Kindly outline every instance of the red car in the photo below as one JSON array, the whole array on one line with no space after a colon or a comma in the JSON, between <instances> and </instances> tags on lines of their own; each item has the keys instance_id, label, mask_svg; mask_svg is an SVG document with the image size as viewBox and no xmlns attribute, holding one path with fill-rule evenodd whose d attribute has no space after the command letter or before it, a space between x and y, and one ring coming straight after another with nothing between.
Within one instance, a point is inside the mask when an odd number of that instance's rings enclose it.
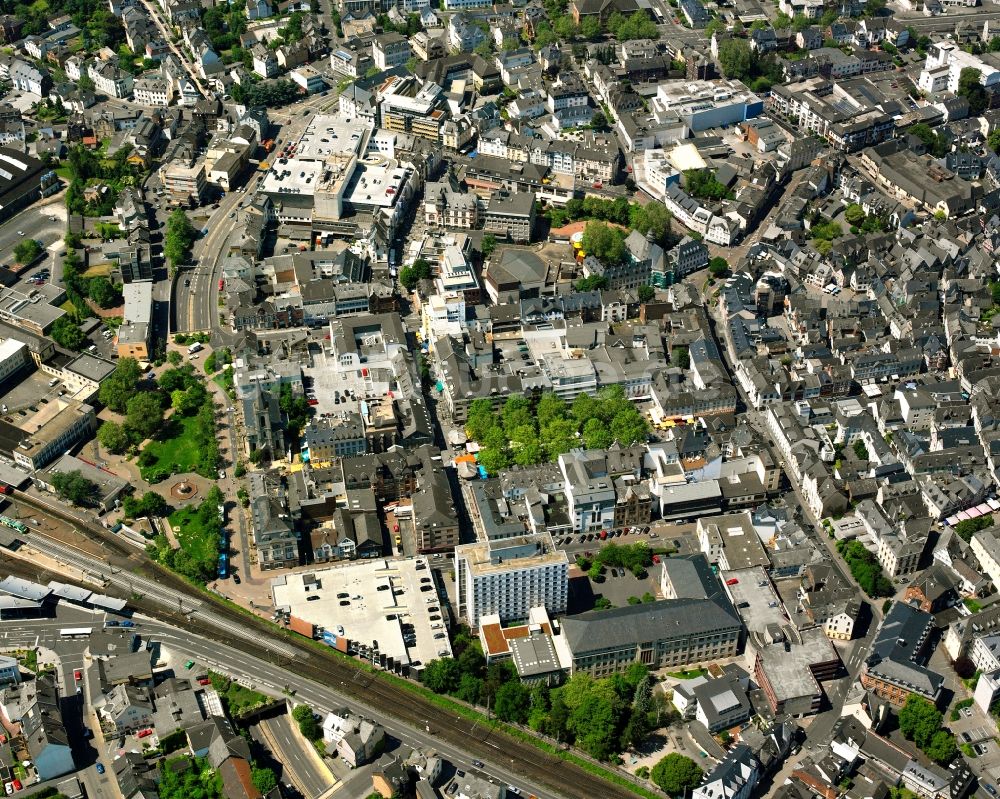
<instances>
[{"instance_id":1,"label":"red car","mask_svg":"<svg viewBox=\"0 0 1000 799\"><path fill-rule=\"evenodd\" d=\"M74 673L74 679L79 682L82 678L82 671L80 670L75 670Z\"/></svg>"},{"instance_id":2,"label":"red car","mask_svg":"<svg viewBox=\"0 0 1000 799\"><path fill-rule=\"evenodd\" d=\"M202 678L198 680L199 684L204 686L205 685L210 685L212 681L208 678Z\"/></svg>"},{"instance_id":3,"label":"red car","mask_svg":"<svg viewBox=\"0 0 1000 799\"><path fill-rule=\"evenodd\" d=\"M14 779L12 782L13 787L15 791L19 791L23 788L22 784L18 779Z\"/></svg>"},{"instance_id":4,"label":"red car","mask_svg":"<svg viewBox=\"0 0 1000 799\"><path fill-rule=\"evenodd\" d=\"M148 728L138 731L137 738L143 738L148 736L152 734L154 730Z\"/></svg>"},{"instance_id":5,"label":"red car","mask_svg":"<svg viewBox=\"0 0 1000 799\"><path fill-rule=\"evenodd\" d=\"M659 555L654 554L652 557L652 561L654 564L658 564L661 562L660 559Z\"/></svg>"}]
</instances>

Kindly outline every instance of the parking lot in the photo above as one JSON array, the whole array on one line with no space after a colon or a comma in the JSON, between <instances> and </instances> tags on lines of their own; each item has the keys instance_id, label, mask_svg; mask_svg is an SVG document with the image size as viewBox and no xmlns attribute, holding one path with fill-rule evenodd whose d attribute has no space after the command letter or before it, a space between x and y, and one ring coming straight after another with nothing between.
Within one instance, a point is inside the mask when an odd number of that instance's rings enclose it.
<instances>
[{"instance_id":1,"label":"parking lot","mask_svg":"<svg viewBox=\"0 0 1000 799\"><path fill-rule=\"evenodd\" d=\"M366 649L373 649L402 663L416 664L451 655L450 643L434 576L425 558L389 561L381 558L286 574L271 580L274 607L321 628L331 636L331 644L343 640L344 648L354 649L364 654Z\"/></svg>"}]
</instances>

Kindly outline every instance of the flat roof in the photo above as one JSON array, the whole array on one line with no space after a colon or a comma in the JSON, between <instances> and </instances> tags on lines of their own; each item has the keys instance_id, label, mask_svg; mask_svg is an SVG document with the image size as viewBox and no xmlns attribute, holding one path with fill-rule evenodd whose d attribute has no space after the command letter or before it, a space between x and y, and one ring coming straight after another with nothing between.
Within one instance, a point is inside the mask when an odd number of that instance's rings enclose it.
<instances>
[{"instance_id":1,"label":"flat roof","mask_svg":"<svg viewBox=\"0 0 1000 799\"><path fill-rule=\"evenodd\" d=\"M352 176L344 192L344 200L357 208L375 207L384 208L392 207L397 201L406 180L408 169L402 166L359 163Z\"/></svg>"},{"instance_id":2,"label":"flat roof","mask_svg":"<svg viewBox=\"0 0 1000 799\"><path fill-rule=\"evenodd\" d=\"M295 153L295 160L322 160L331 155L362 155L373 129L373 124L359 120L346 121L338 115L317 114L311 118L307 127L298 140ZM297 71L308 74L302 70L312 69L308 67L297 67Z\"/></svg>"},{"instance_id":3,"label":"flat roof","mask_svg":"<svg viewBox=\"0 0 1000 799\"><path fill-rule=\"evenodd\" d=\"M762 631L769 625L783 625L788 623L781 600L776 592L762 567L751 568L720 572L725 589L749 631ZM733 585L727 584L732 580L737 580Z\"/></svg>"},{"instance_id":4,"label":"flat roof","mask_svg":"<svg viewBox=\"0 0 1000 799\"><path fill-rule=\"evenodd\" d=\"M324 163L319 160L308 160L296 158L277 158L266 175L261 186L262 193L312 195L324 172Z\"/></svg>"},{"instance_id":5,"label":"flat roof","mask_svg":"<svg viewBox=\"0 0 1000 799\"><path fill-rule=\"evenodd\" d=\"M380 652L402 664L418 660L424 663L442 657L438 652L452 653L448 636L437 640L433 636L446 631L445 622L431 622L426 608L432 606L441 607L437 590L420 591L421 586L434 586L434 577L425 558L397 559L376 558L365 561L357 561L283 575L271 580L271 591L275 608L286 609L291 615L339 635L338 628L343 628L343 638L370 646L377 641ZM401 624L405 622L414 624L416 644L409 648L404 644Z\"/></svg>"},{"instance_id":6,"label":"flat roof","mask_svg":"<svg viewBox=\"0 0 1000 799\"><path fill-rule=\"evenodd\" d=\"M467 558L470 570L473 575L480 575L492 572L501 572L539 567L557 564L566 564L568 569L568 556L564 550L555 548L552 544L551 536L546 534L521 536L460 545L456 547L456 558ZM491 551L512 548L516 546L530 546L533 542L540 548L532 555L499 558L494 562Z\"/></svg>"},{"instance_id":7,"label":"flat roof","mask_svg":"<svg viewBox=\"0 0 1000 799\"><path fill-rule=\"evenodd\" d=\"M764 647L758 651L758 655L762 660L769 682L778 700L783 701L805 696L813 696L821 691L820 685L810 669L812 665L825 663L839 658L836 651L822 629L816 628L801 632L802 643L778 644Z\"/></svg>"},{"instance_id":8,"label":"flat roof","mask_svg":"<svg viewBox=\"0 0 1000 799\"><path fill-rule=\"evenodd\" d=\"M126 284L123 288L124 302L124 320L128 323L144 323L148 324L151 320L153 296L153 287L151 282L134 282Z\"/></svg>"},{"instance_id":9,"label":"flat roof","mask_svg":"<svg viewBox=\"0 0 1000 799\"><path fill-rule=\"evenodd\" d=\"M560 669L560 662L551 635L545 634L536 634L523 638L515 638L510 642L514 661L518 673L521 677L549 673Z\"/></svg>"},{"instance_id":10,"label":"flat roof","mask_svg":"<svg viewBox=\"0 0 1000 799\"><path fill-rule=\"evenodd\" d=\"M114 371L116 365L110 360L86 353L82 353L67 365L68 370L96 382L100 382Z\"/></svg>"}]
</instances>

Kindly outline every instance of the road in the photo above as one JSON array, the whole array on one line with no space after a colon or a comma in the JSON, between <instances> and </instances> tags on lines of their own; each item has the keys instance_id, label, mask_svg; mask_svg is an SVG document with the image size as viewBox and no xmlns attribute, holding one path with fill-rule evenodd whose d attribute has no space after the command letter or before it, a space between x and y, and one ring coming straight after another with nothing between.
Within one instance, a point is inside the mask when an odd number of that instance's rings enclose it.
<instances>
[{"instance_id":1,"label":"road","mask_svg":"<svg viewBox=\"0 0 1000 799\"><path fill-rule=\"evenodd\" d=\"M276 760L284 766L282 781L291 782L306 799L316 799L333 784L334 777L321 763L315 751L310 752L311 745L295 732L288 713L276 717L262 720L257 727L266 746Z\"/></svg>"},{"instance_id":2,"label":"road","mask_svg":"<svg viewBox=\"0 0 1000 799\"><path fill-rule=\"evenodd\" d=\"M236 228L236 220L228 218L230 214L238 211L238 205L249 195L238 191L232 191L219 201L219 207L204 225L208 230L207 234L195 242L192 256L197 265L194 269L179 268L175 284L174 325L173 330L181 332L198 331L209 331L219 326L218 281L220 275L218 268L224 258L229 236Z\"/></svg>"},{"instance_id":3,"label":"road","mask_svg":"<svg viewBox=\"0 0 1000 799\"><path fill-rule=\"evenodd\" d=\"M155 22L161 33L165 42L167 42L172 52L182 64L203 98L209 96L193 63L188 59L186 54L173 42L175 38L173 30L161 16L162 12L156 3L149 0L141 0L142 4Z\"/></svg>"},{"instance_id":4,"label":"road","mask_svg":"<svg viewBox=\"0 0 1000 799\"><path fill-rule=\"evenodd\" d=\"M395 681L365 670L361 664L281 631L265 621L237 610L206 594L202 600L183 599L182 611L171 604L178 590L191 590L181 578L149 561L147 556L115 535L62 507L47 512L52 516L70 522L106 550L105 563L60 547L60 558L108 578L103 592L128 598L139 610L160 620L149 627L166 640L169 635L210 664L225 658L225 672L253 676L263 688L281 693L286 686L297 690L296 696L322 709L345 705L379 721L408 745L431 745L462 764L477 757L514 785L532 783L547 786L542 792L533 787L531 791L543 799L559 796L600 796L604 799L635 799L631 791L607 782L578 766L522 740L508 736L493 724L458 716ZM26 565L16 563L29 579L39 579L39 567L33 563ZM38 533L23 536L38 544ZM172 625L184 624L183 631Z\"/></svg>"},{"instance_id":5,"label":"road","mask_svg":"<svg viewBox=\"0 0 1000 799\"><path fill-rule=\"evenodd\" d=\"M442 739L432 730L411 729L373 711L363 703L366 676L348 686L349 695L312 681L296 678L283 669L236 649L176 627L141 616L135 616L135 629L144 642L157 641L173 652L195 660L199 665L236 677L249 677L254 689L281 699L291 677L296 700L310 705L314 711L323 715L333 709L347 707L379 721L391 736L410 746L432 748L459 768L470 769L473 756ZM64 626L103 626L104 614L93 615L78 608L59 606L57 619L0 621L0 650L40 645L58 650L63 659L59 672L62 685L73 685L73 669L82 667L86 640L69 641L60 638L57 631ZM324 774L317 761L305 752L290 726L288 716L266 721L266 737L276 758L294 774L292 781L307 799L314 799L330 787L334 778ZM533 793L542 799L576 798L572 795L545 791L509 774L508 760L500 743L492 744L495 757L479 756L486 766L480 772L503 784L513 784L527 795ZM89 765L100 757L108 767L116 748L103 746L83 761ZM607 792L601 796L630 796Z\"/></svg>"}]
</instances>

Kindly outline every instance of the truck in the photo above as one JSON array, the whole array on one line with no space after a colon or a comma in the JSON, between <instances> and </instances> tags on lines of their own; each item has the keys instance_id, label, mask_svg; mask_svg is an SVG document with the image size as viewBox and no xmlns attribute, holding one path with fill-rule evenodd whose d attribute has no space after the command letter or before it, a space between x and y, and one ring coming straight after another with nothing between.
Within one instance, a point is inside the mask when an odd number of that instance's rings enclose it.
<instances>
[{"instance_id":1,"label":"truck","mask_svg":"<svg viewBox=\"0 0 1000 799\"><path fill-rule=\"evenodd\" d=\"M201 351L205 347L199 342L195 342L187 348L188 355L194 354Z\"/></svg>"},{"instance_id":2,"label":"truck","mask_svg":"<svg viewBox=\"0 0 1000 799\"><path fill-rule=\"evenodd\" d=\"M218 290L221 291L224 289L224 279L220 278L218 282Z\"/></svg>"}]
</instances>

